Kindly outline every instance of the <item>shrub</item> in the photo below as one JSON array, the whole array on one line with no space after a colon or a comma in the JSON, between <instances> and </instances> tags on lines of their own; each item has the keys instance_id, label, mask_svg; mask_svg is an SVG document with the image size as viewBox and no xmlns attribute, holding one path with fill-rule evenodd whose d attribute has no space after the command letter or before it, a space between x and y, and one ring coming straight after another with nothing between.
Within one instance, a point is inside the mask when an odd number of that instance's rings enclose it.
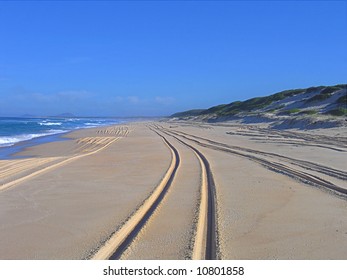
<instances>
[{"instance_id":1,"label":"shrub","mask_svg":"<svg viewBox=\"0 0 347 280\"><path fill-rule=\"evenodd\" d=\"M327 99L332 96L332 93L341 89L340 87L336 86L328 86L330 87L325 87L320 93L312 97L305 102L307 103L317 101L322 101Z\"/></svg>"},{"instance_id":2,"label":"shrub","mask_svg":"<svg viewBox=\"0 0 347 280\"><path fill-rule=\"evenodd\" d=\"M337 87L341 89L346 89L347 88L347 84L340 84L336 85L333 87Z\"/></svg>"},{"instance_id":3,"label":"shrub","mask_svg":"<svg viewBox=\"0 0 347 280\"><path fill-rule=\"evenodd\" d=\"M304 110L302 111L298 114L311 115L317 114L317 111L315 110Z\"/></svg>"},{"instance_id":4,"label":"shrub","mask_svg":"<svg viewBox=\"0 0 347 280\"><path fill-rule=\"evenodd\" d=\"M296 108L292 108L294 109L291 109L283 111L283 114L294 114L300 112L300 110Z\"/></svg>"},{"instance_id":5,"label":"shrub","mask_svg":"<svg viewBox=\"0 0 347 280\"><path fill-rule=\"evenodd\" d=\"M336 103L347 106L347 94L344 95L337 99Z\"/></svg>"},{"instance_id":6,"label":"shrub","mask_svg":"<svg viewBox=\"0 0 347 280\"><path fill-rule=\"evenodd\" d=\"M331 98L331 93L320 93L310 98L305 102L307 103L317 101L322 101L328 99L330 96Z\"/></svg>"},{"instance_id":7,"label":"shrub","mask_svg":"<svg viewBox=\"0 0 347 280\"><path fill-rule=\"evenodd\" d=\"M345 108L339 108L331 110L327 112L325 113L328 114L336 116L347 116L347 109Z\"/></svg>"},{"instance_id":8,"label":"shrub","mask_svg":"<svg viewBox=\"0 0 347 280\"><path fill-rule=\"evenodd\" d=\"M324 86L320 86L316 87L311 87L306 89L305 93L310 93L320 90L324 88Z\"/></svg>"},{"instance_id":9,"label":"shrub","mask_svg":"<svg viewBox=\"0 0 347 280\"><path fill-rule=\"evenodd\" d=\"M330 94L341 89L340 87L334 86L329 86L322 90L320 94Z\"/></svg>"}]
</instances>

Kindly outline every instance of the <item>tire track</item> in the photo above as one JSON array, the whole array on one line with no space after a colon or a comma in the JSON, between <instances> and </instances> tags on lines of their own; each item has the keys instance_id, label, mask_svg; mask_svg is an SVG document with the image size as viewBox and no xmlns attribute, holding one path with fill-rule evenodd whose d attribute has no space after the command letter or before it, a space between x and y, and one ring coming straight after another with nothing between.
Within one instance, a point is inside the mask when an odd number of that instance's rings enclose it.
<instances>
[{"instance_id":1,"label":"tire track","mask_svg":"<svg viewBox=\"0 0 347 280\"><path fill-rule=\"evenodd\" d=\"M94 154L104 149L122 137L126 137L129 133L128 127L122 127L114 126L116 127L107 128L103 130L97 130L96 134L107 134L112 136L104 137L89 137L79 138L75 141L77 145L71 156L64 156L41 158L33 158L9 161L11 162L9 163L0 164L0 191L10 188L18 184L56 168L69 163L80 158Z\"/></svg>"},{"instance_id":2,"label":"tire track","mask_svg":"<svg viewBox=\"0 0 347 280\"><path fill-rule=\"evenodd\" d=\"M307 161L301 160L296 159L285 156L267 152L260 151L242 147L229 145L201 137L190 134L175 130L174 132L188 136L219 146L246 152L274 158L277 158L281 160L308 170L319 172L338 179L347 180L347 172L336 169L318 164Z\"/></svg>"},{"instance_id":3,"label":"tire track","mask_svg":"<svg viewBox=\"0 0 347 280\"><path fill-rule=\"evenodd\" d=\"M158 130L174 138L181 143L191 149L199 160L202 172L202 180L201 193L197 226L192 255L192 259L201 260L213 260L218 259L218 248L217 243L218 243L216 211L216 203L215 184L212 172L208 161L204 155L199 150L178 138L178 137L169 133L163 129L157 126L153 126Z\"/></svg>"},{"instance_id":4,"label":"tire track","mask_svg":"<svg viewBox=\"0 0 347 280\"><path fill-rule=\"evenodd\" d=\"M170 150L172 158L171 163L163 178L158 185L150 195L134 213L129 218L122 226L119 230L115 232L97 252L93 255L91 259L119 259L128 246L134 239L150 218L155 210L162 201L173 181L180 164L180 157L178 152L174 146L163 136L157 132L155 132L159 135Z\"/></svg>"},{"instance_id":5,"label":"tire track","mask_svg":"<svg viewBox=\"0 0 347 280\"><path fill-rule=\"evenodd\" d=\"M266 135L266 136L270 135L274 135L274 137L278 137L289 139L298 139L306 141L311 141L319 145L320 144L327 145L329 146L319 146L325 148L329 148L332 144L338 147L345 149L347 148L347 140L345 137L337 136L330 136L318 134L314 135L306 133L300 132L289 131L281 130L266 128L260 128L254 125L254 126L247 125L246 127L250 134L247 136L254 136L255 134L250 133L257 133L261 136ZM242 129L246 126L242 125L230 125L218 123L214 123L213 125L216 126L232 128L240 128ZM335 150L346 152L346 150L334 149ZM193 123L192 125L197 125Z\"/></svg>"},{"instance_id":6,"label":"tire track","mask_svg":"<svg viewBox=\"0 0 347 280\"><path fill-rule=\"evenodd\" d=\"M46 161L41 159L33 159L40 168L40 169L32 171L33 170L32 166L28 166L24 164L19 164L15 163L15 166L19 168L16 172L20 171L26 173L24 172L30 171L30 173L21 177L5 183L0 186L0 191L11 188L12 187L27 180L31 179L44 173L69 163L76 160L87 156L92 155L106 148L112 144L120 138L117 137L108 137L107 142L103 141L101 147L96 145L92 151L88 151L88 153L77 155L70 157L62 157L48 158ZM50 165L46 166L43 164L39 165L42 161L46 163L47 162L54 162ZM2 172L5 174L5 171Z\"/></svg>"},{"instance_id":7,"label":"tire track","mask_svg":"<svg viewBox=\"0 0 347 280\"><path fill-rule=\"evenodd\" d=\"M312 135L305 133L299 132L301 133L290 131L286 131L276 130L264 128L255 128L252 130L257 130L261 133L266 134L276 134L282 137L289 138L294 138L301 139L305 141L312 141L313 143L326 145L331 146L332 144L338 147L345 149L347 148L347 142L345 137L334 136L318 135ZM340 151L347 152L344 150L334 149ZM322 146L324 148L328 148L330 147Z\"/></svg>"},{"instance_id":8,"label":"tire track","mask_svg":"<svg viewBox=\"0 0 347 280\"><path fill-rule=\"evenodd\" d=\"M260 153L257 151L249 149L231 146L230 148L228 145L202 138L209 144L201 142L195 139L186 136L187 134L162 128L164 130L174 135L184 138L197 144L204 147L229 153L239 156L247 158L262 165L267 168L275 172L280 173L293 178L299 180L304 183L315 186L320 187L327 190L332 191L336 194L342 196L346 199L347 193L347 189L336 185L317 176L303 172L297 170L284 165L280 163L272 162L266 159L261 158L254 155ZM191 136L197 138L197 139L202 137L195 136ZM267 153L259 152L266 156Z\"/></svg>"},{"instance_id":9,"label":"tire track","mask_svg":"<svg viewBox=\"0 0 347 280\"><path fill-rule=\"evenodd\" d=\"M318 140L314 141L310 138L289 137L284 135L274 133L273 131L268 131L268 133L272 133L273 135L269 137L269 136L265 134L266 133L261 134L246 132L226 132L226 134L231 135L237 135L242 136L251 137L252 140L261 141L259 142L264 141L267 143L272 143L266 139L268 138L275 139L277 140L272 142L274 143L279 143L289 145L297 145L322 148L340 152L347 152L346 147L342 146L339 142L333 141L335 142L335 146L334 147L332 146L334 143L330 143L322 142ZM341 147L342 148L336 148L338 147L336 146ZM345 149L340 149L343 148Z\"/></svg>"}]
</instances>

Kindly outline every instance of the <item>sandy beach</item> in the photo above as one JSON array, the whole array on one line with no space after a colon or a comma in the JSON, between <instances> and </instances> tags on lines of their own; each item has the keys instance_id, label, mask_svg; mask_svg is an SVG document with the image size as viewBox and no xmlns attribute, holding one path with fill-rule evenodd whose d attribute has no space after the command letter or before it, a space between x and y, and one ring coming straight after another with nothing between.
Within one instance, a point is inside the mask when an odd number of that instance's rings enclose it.
<instances>
[{"instance_id":1,"label":"sandy beach","mask_svg":"<svg viewBox=\"0 0 347 280\"><path fill-rule=\"evenodd\" d=\"M268 129L265 124L250 125L229 122L212 124L192 122L162 122L131 123L75 131L64 136L65 140L30 147L19 153L21 158L0 160L0 259L343 259L347 259L347 173L346 169L347 127L311 130L278 130Z\"/></svg>"}]
</instances>

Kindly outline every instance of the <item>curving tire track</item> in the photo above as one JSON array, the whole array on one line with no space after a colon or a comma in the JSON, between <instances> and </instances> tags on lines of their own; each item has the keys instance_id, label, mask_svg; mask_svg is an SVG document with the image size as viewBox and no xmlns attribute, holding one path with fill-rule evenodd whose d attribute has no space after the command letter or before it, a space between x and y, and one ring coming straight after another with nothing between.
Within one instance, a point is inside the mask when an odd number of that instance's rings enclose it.
<instances>
[{"instance_id":1,"label":"curving tire track","mask_svg":"<svg viewBox=\"0 0 347 280\"><path fill-rule=\"evenodd\" d=\"M249 132L241 133L237 133L240 135L256 136L256 135L260 136L267 135L265 136L271 135L274 137L279 137L287 139L298 139L314 143L312 146L318 146L318 147L330 149L338 151L346 152L347 144L347 138L339 136L316 135L300 132L289 131L283 130L279 130L267 128L260 128L256 126L246 126ZM220 124L214 123L214 126L227 127L231 128L238 127L242 128L242 125L234 125ZM332 148L331 145L342 148L341 149L337 148Z\"/></svg>"},{"instance_id":2,"label":"curving tire track","mask_svg":"<svg viewBox=\"0 0 347 280\"><path fill-rule=\"evenodd\" d=\"M294 165L301 167L305 169L314 171L319 172L338 179L347 180L347 172L336 169L311 162L292 158L285 156L273 153L265 152L236 146L232 146L200 137L187 134L185 134L198 139L217 145L229 148L252 153L265 156L276 158Z\"/></svg>"},{"instance_id":3,"label":"curving tire track","mask_svg":"<svg viewBox=\"0 0 347 280\"><path fill-rule=\"evenodd\" d=\"M164 142L170 150L172 157L171 163L163 178L159 184L146 200L143 203L131 216L118 231L114 233L98 251L93 255L91 259L119 259L128 246L134 239L152 215L155 210L162 201L173 181L176 173L180 164L180 157L178 152L174 146L163 136L157 132L156 133L162 138Z\"/></svg>"},{"instance_id":4,"label":"curving tire track","mask_svg":"<svg viewBox=\"0 0 347 280\"><path fill-rule=\"evenodd\" d=\"M304 183L322 188L327 190L332 191L336 194L342 196L346 199L347 193L347 189L336 185L315 175L314 175L291 168L280 163L273 162L263 158L257 156L254 154L259 154L259 151L243 148L231 146L221 143L216 142L208 139L204 139L207 143L203 143L193 138L201 138L197 136L192 138L188 137L185 133L169 130L162 128L162 129L171 134L184 138L197 144L204 147L216 150L233 154L239 156L247 158L262 165L267 168L275 172L280 173L298 180ZM268 153L260 152L262 155L266 155ZM322 169L319 171L323 173Z\"/></svg>"},{"instance_id":5,"label":"curving tire track","mask_svg":"<svg viewBox=\"0 0 347 280\"><path fill-rule=\"evenodd\" d=\"M216 212L216 203L215 184L212 172L208 161L204 155L199 150L178 138L178 137L169 133L163 129L157 126L153 126L158 130L174 138L181 143L191 149L199 160L202 172L202 177L201 192L199 210L198 219L196 227L196 231L192 255L192 259L199 260L213 260L218 259L218 236Z\"/></svg>"},{"instance_id":6,"label":"curving tire track","mask_svg":"<svg viewBox=\"0 0 347 280\"><path fill-rule=\"evenodd\" d=\"M192 139L187 138L184 136L189 136L199 140L201 140L211 144L236 150L250 153L273 158L276 158L294 165L301 167L305 169L314 171L319 172L338 179L347 180L347 172L322 165L308 161L300 160L277 154L273 153L260 151L248 148L241 147L222 143L205 138L186 133L180 131L174 130L172 131L180 135L188 140L195 141Z\"/></svg>"}]
</instances>

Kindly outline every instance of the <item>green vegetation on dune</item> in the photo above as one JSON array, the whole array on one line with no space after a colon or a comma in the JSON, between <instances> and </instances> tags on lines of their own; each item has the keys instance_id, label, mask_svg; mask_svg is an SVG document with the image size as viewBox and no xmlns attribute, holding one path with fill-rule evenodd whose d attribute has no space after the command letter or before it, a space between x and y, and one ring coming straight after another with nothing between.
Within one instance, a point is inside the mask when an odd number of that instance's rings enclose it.
<instances>
[{"instance_id":1,"label":"green vegetation on dune","mask_svg":"<svg viewBox=\"0 0 347 280\"><path fill-rule=\"evenodd\" d=\"M273 96L274 98L274 99L278 100L282 100L282 99L296 95L300 93L304 93L306 91L303 89L294 89L292 90L286 90L269 96L269 97Z\"/></svg>"},{"instance_id":2,"label":"green vegetation on dune","mask_svg":"<svg viewBox=\"0 0 347 280\"><path fill-rule=\"evenodd\" d=\"M229 106L225 104L221 104L223 105L219 105L215 106L203 111L202 114L207 114L218 113L216 112L222 113L225 108L227 108L227 106ZM232 103L230 104L229 105L234 104Z\"/></svg>"},{"instance_id":3,"label":"green vegetation on dune","mask_svg":"<svg viewBox=\"0 0 347 280\"><path fill-rule=\"evenodd\" d=\"M277 93L269 96L263 97L257 97L244 101L238 101L225 105L218 105L203 111L202 114L215 114L223 116L234 115L241 112L248 112L261 109L273 103L273 102L282 100L285 98L293 96L297 94L303 93L306 91L302 89L296 89L294 90L288 90Z\"/></svg>"},{"instance_id":4,"label":"green vegetation on dune","mask_svg":"<svg viewBox=\"0 0 347 280\"><path fill-rule=\"evenodd\" d=\"M326 87L323 86L320 86L316 87L311 87L306 89L305 93L312 93L313 92L322 90L322 89Z\"/></svg>"},{"instance_id":5,"label":"green vegetation on dune","mask_svg":"<svg viewBox=\"0 0 347 280\"><path fill-rule=\"evenodd\" d=\"M347 88L347 84L340 84L333 86L341 89L346 89Z\"/></svg>"},{"instance_id":6,"label":"green vegetation on dune","mask_svg":"<svg viewBox=\"0 0 347 280\"><path fill-rule=\"evenodd\" d=\"M331 110L327 112L325 113L327 114L337 116L347 116L347 109L345 108L338 108L336 109Z\"/></svg>"},{"instance_id":7,"label":"green vegetation on dune","mask_svg":"<svg viewBox=\"0 0 347 280\"><path fill-rule=\"evenodd\" d=\"M338 103L338 104L347 106L347 93L344 94L344 95L337 99L336 103Z\"/></svg>"},{"instance_id":8,"label":"green vegetation on dune","mask_svg":"<svg viewBox=\"0 0 347 280\"><path fill-rule=\"evenodd\" d=\"M326 94L321 93L319 94L318 94L312 97L307 100L306 99L306 103L314 102L317 101L317 102L326 100L327 99L330 97L331 97L331 93L324 93Z\"/></svg>"},{"instance_id":9,"label":"green vegetation on dune","mask_svg":"<svg viewBox=\"0 0 347 280\"><path fill-rule=\"evenodd\" d=\"M332 96L333 93L339 90L347 88L347 84L339 84L341 85L329 86L322 86L312 87L305 89L299 89L287 90L263 97L257 97L242 101L236 101L229 104L218 105L204 110L191 110L174 114L172 117L185 117L207 115L211 115L219 117L232 116L241 113L248 113L263 109L272 104L283 99L301 94L304 94L318 92L313 96L304 102L307 104L316 101L322 101L327 99ZM296 108L279 112L285 106L280 104L276 107L266 110L266 112L271 112L290 115L295 113L302 114L313 115L319 113L314 110L306 110L301 111ZM339 106L346 104L346 94L339 98L336 102ZM331 114L336 115L340 114L345 109L335 111L332 110Z\"/></svg>"},{"instance_id":10,"label":"green vegetation on dune","mask_svg":"<svg viewBox=\"0 0 347 280\"><path fill-rule=\"evenodd\" d=\"M300 111L299 114L302 115L314 115L318 113L317 110L302 110L304 111Z\"/></svg>"},{"instance_id":11,"label":"green vegetation on dune","mask_svg":"<svg viewBox=\"0 0 347 280\"><path fill-rule=\"evenodd\" d=\"M342 87L340 86L329 86L327 87L326 87L318 94L310 98L305 102L308 103L313 102L317 101L317 102L326 100L327 99L333 95L331 94L337 91L342 89Z\"/></svg>"},{"instance_id":12,"label":"green vegetation on dune","mask_svg":"<svg viewBox=\"0 0 347 280\"><path fill-rule=\"evenodd\" d=\"M296 108L291 109L287 110L286 110L281 113L286 114L290 114L288 115L294 114L300 112L300 110Z\"/></svg>"},{"instance_id":13,"label":"green vegetation on dune","mask_svg":"<svg viewBox=\"0 0 347 280\"><path fill-rule=\"evenodd\" d=\"M194 109L192 110L186 111L173 114L173 115L170 116L172 117L180 117L195 116L199 115L205 110L201 109Z\"/></svg>"},{"instance_id":14,"label":"green vegetation on dune","mask_svg":"<svg viewBox=\"0 0 347 280\"><path fill-rule=\"evenodd\" d=\"M325 87L327 88L323 89L321 93L324 94L330 94L336 91L341 90L341 87L339 86L328 86L330 87Z\"/></svg>"}]
</instances>

